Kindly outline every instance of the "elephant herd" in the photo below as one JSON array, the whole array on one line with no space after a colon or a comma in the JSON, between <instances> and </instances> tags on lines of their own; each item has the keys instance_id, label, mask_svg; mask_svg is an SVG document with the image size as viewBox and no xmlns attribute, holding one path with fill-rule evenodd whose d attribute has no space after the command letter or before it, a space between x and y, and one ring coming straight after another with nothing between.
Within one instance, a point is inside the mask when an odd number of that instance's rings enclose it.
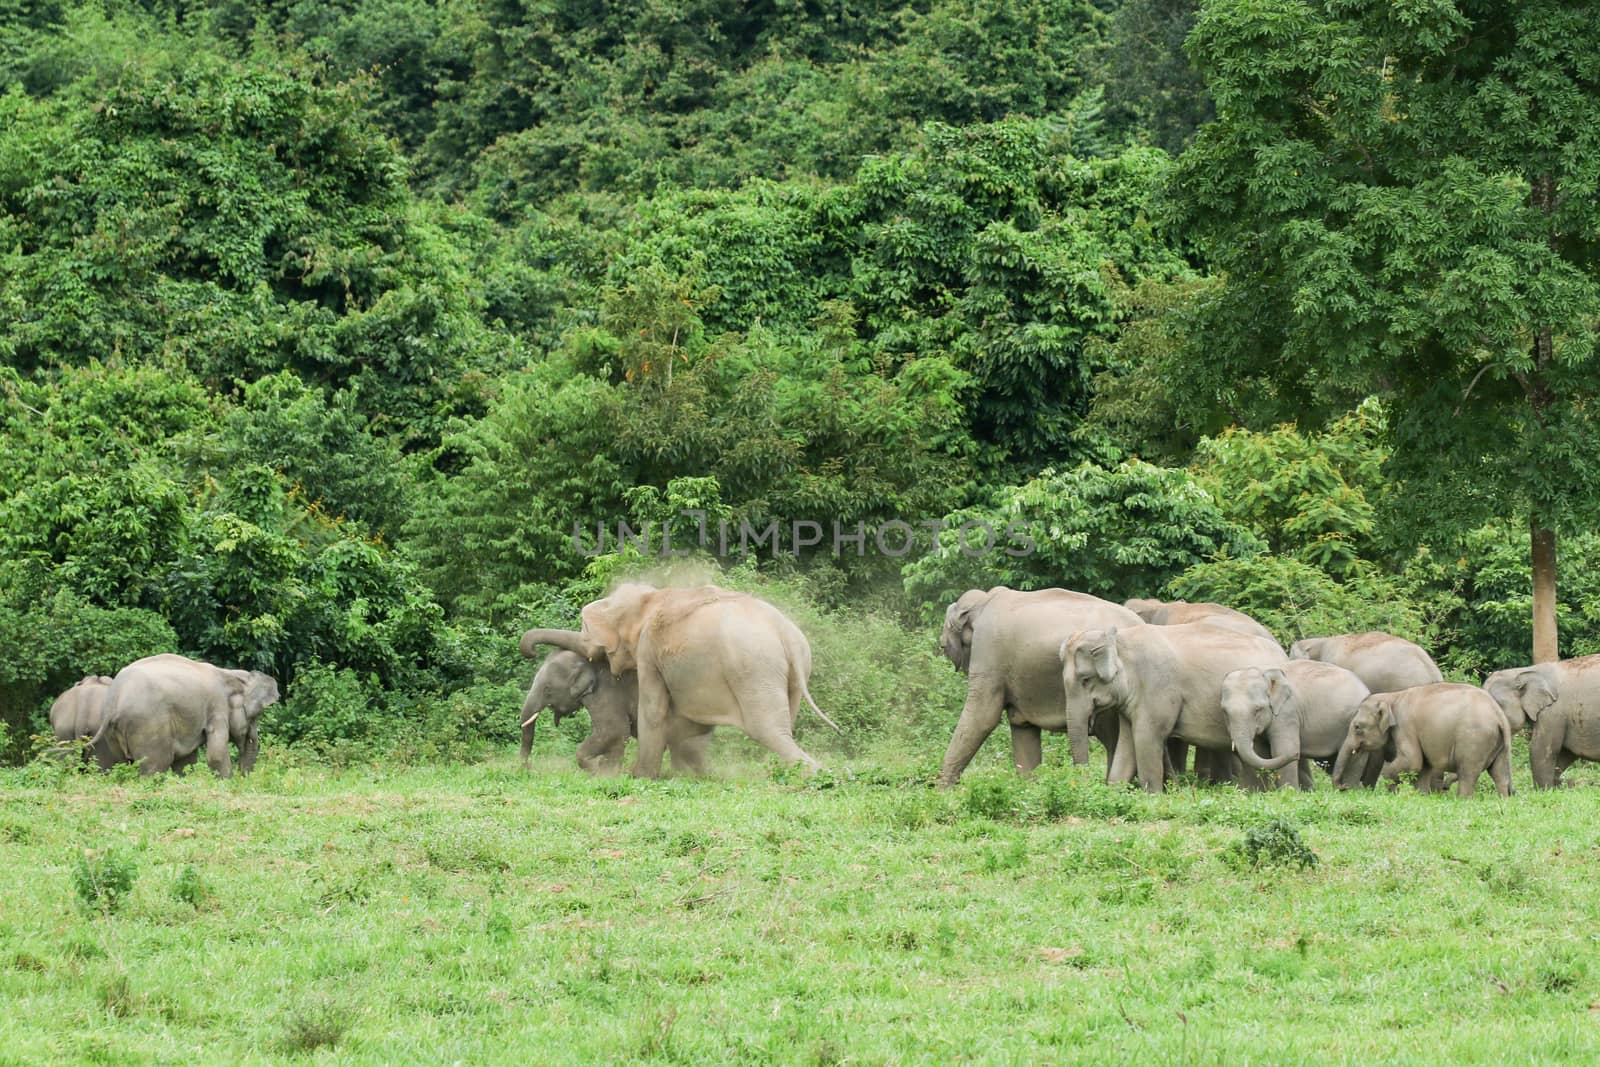
<instances>
[{"instance_id":1,"label":"elephant herd","mask_svg":"<svg viewBox=\"0 0 1600 1067\"><path fill-rule=\"evenodd\" d=\"M103 770L120 763L136 763L144 776L171 769L182 772L194 763L203 747L208 766L222 778L232 775L230 743L238 746L240 771L247 774L253 767L259 748L259 720L263 709L280 698L276 680L264 673L225 669L175 654L161 654L134 661L113 676L88 675L56 699L50 711L50 725L58 743L87 742L85 756L91 754Z\"/></svg>"},{"instance_id":2,"label":"elephant herd","mask_svg":"<svg viewBox=\"0 0 1600 1067\"><path fill-rule=\"evenodd\" d=\"M1498 671L1478 686L1447 683L1425 650L1393 634L1363 633L1303 639L1285 651L1259 622L1224 605L1132 599L1121 605L1064 588L1028 591L998 587L964 593L946 611L939 649L967 679L967 695L940 770L939 785L952 786L1004 717L1009 727L1013 763L1025 775L1042 763L1042 731L1067 733L1073 762L1088 763L1090 736L1107 750L1107 781L1156 791L1190 765L1205 780L1312 788L1314 764L1324 766L1339 789L1415 774L1418 790L1472 793L1485 770L1502 796L1511 793L1511 737L1526 728L1534 786L1552 789L1575 759L1600 760L1600 655ZM629 583L582 607L580 630L532 629L522 636L520 650L531 658L551 645L523 704L521 758L527 768L537 719L549 707L557 720L584 707L592 729L577 751L578 764L591 773L616 773L629 737L638 738L634 775L657 777L669 752L674 772L703 773L711 729L734 726L790 764L821 765L793 739L802 704L838 731L808 691L813 656L807 638L779 609L755 596L715 586L673 589ZM220 777L232 774L230 744L237 745L242 773L256 762L261 711L280 697L274 678L164 653L132 662L113 677L87 676L54 701L49 718L58 742L81 740L102 768L134 762L144 775L191 766L204 748L207 763Z\"/></svg>"},{"instance_id":3,"label":"elephant herd","mask_svg":"<svg viewBox=\"0 0 1600 1067\"><path fill-rule=\"evenodd\" d=\"M1312 765L1323 765L1339 789L1415 774L1419 791L1445 790L1454 779L1459 795L1470 796L1486 770L1502 796L1510 793L1511 736L1528 727L1534 784L1549 789L1574 759L1600 759L1600 656L1498 671L1480 687L1446 682L1428 653L1407 639L1375 632L1308 638L1285 651L1261 623L1225 605L1137 599L1119 605L1088 594L1059 589L1028 591L999 588L969 591L949 606L940 638L940 650L967 679L967 696L939 774L939 785L952 786L1003 717L1009 726L1013 763L1025 775L1042 763L1042 731L1067 732L1074 763L1087 763L1091 735L1108 751L1107 782L1159 791L1171 775L1186 770L1192 748L1195 773L1208 780L1312 788ZM808 692L810 644L780 611L755 597L712 586L678 590L628 585L582 608L582 630L528 630L520 646L532 658L544 644L558 647L540 666L523 707L522 762L527 767L536 719L546 706L559 718L586 706L593 729L576 754L581 767L595 773L616 772L628 737L639 737L636 775L658 776L664 751L671 751L674 770L704 771L704 744L713 725L735 725L787 762L818 766L792 739L802 700L831 725Z\"/></svg>"}]
</instances>

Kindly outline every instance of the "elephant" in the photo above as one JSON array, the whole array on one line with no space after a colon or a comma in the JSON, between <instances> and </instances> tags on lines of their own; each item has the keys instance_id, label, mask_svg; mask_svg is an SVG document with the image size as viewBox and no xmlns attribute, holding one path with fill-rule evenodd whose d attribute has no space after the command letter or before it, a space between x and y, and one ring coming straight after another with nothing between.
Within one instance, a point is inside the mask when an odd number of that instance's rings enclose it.
<instances>
[{"instance_id":1,"label":"elephant","mask_svg":"<svg viewBox=\"0 0 1600 1067\"><path fill-rule=\"evenodd\" d=\"M569 631L531 630L522 637L525 655L531 644L548 643L573 651L619 675L636 670L638 683L638 745L633 775L659 777L664 753L676 730L689 730L673 721L679 718L707 729L720 725L736 726L784 760L816 770L821 763L794 743L793 730L802 700L836 732L839 727L817 706L808 689L812 651L803 633L774 606L751 595L714 586L663 588L629 583L582 607L582 628L574 639Z\"/></svg>"},{"instance_id":2,"label":"elephant","mask_svg":"<svg viewBox=\"0 0 1600 1067\"><path fill-rule=\"evenodd\" d=\"M264 708L280 699L277 680L261 672L225 669L175 654L159 654L133 662L117 673L106 695L104 721L92 742L103 770L119 762L136 762L145 776L171 769L183 771L193 764L203 743L208 766L221 778L233 775L229 741L239 744L239 772L250 773L259 751L259 718Z\"/></svg>"},{"instance_id":3,"label":"elephant","mask_svg":"<svg viewBox=\"0 0 1600 1067\"><path fill-rule=\"evenodd\" d=\"M1373 693L1395 692L1415 686L1440 683L1443 679L1442 673L1427 652L1411 641L1385 633L1373 631L1316 638L1308 638L1295 642L1290 649L1290 658L1296 660L1312 660L1336 664L1355 673Z\"/></svg>"},{"instance_id":4,"label":"elephant","mask_svg":"<svg viewBox=\"0 0 1600 1067\"><path fill-rule=\"evenodd\" d=\"M609 667L592 663L575 652L560 648L549 655L538 670L522 708L521 764L528 770L537 717L546 706L552 709L556 723L582 706L590 712L590 735L578 745L576 756L580 768L591 773L609 775L618 772L627 740L637 735L638 693L637 672L613 675ZM705 774L704 756L711 728L679 717L672 718L668 728L668 746L674 772ZM565 631L576 638L577 631Z\"/></svg>"},{"instance_id":5,"label":"elephant","mask_svg":"<svg viewBox=\"0 0 1600 1067\"><path fill-rule=\"evenodd\" d=\"M52 704L49 715L52 731L57 743L63 745L72 742L91 739L98 733L102 722L105 698L113 678L102 675L87 675L60 695ZM85 760L90 759L91 749L85 748L82 753Z\"/></svg>"},{"instance_id":6,"label":"elephant","mask_svg":"<svg viewBox=\"0 0 1600 1067\"><path fill-rule=\"evenodd\" d=\"M1145 622L1158 625L1168 625L1203 622L1276 642L1276 638L1264 625L1247 615L1224 605L1209 602L1191 603L1183 600L1165 601L1149 598L1135 598L1125 601L1124 606L1136 614Z\"/></svg>"},{"instance_id":7,"label":"elephant","mask_svg":"<svg viewBox=\"0 0 1600 1067\"><path fill-rule=\"evenodd\" d=\"M1456 772L1458 796L1471 797L1480 775L1487 769L1501 797L1511 795L1511 725L1493 697L1476 686L1453 683L1435 683L1388 693L1373 693L1363 700L1351 722L1333 774L1336 787L1347 788L1351 758L1358 753L1382 753L1385 760L1381 774L1393 790L1401 773L1417 773L1417 790L1426 793L1442 790L1444 772Z\"/></svg>"},{"instance_id":8,"label":"elephant","mask_svg":"<svg viewBox=\"0 0 1600 1067\"><path fill-rule=\"evenodd\" d=\"M1130 611L1092 595L1061 589L1022 591L999 586L986 590L969 590L948 607L940 640L941 652L969 679L967 696L938 778L941 787L953 786L1006 711L1010 726L1013 763L1022 774L1030 773L1042 763L1041 730L1063 731L1067 725L1062 713L1061 673L1055 652L1063 638L1080 629L1101 626L1137 626L1140 620ZM1100 716L1091 727L1110 752L1115 748L1118 726L1116 716ZM1087 736L1081 747L1073 746L1073 762L1088 763Z\"/></svg>"},{"instance_id":9,"label":"elephant","mask_svg":"<svg viewBox=\"0 0 1600 1067\"><path fill-rule=\"evenodd\" d=\"M1498 671L1487 678L1482 686L1501 708L1513 733L1531 725L1529 746L1530 766L1535 788L1548 789L1561 785L1562 772L1577 759L1600 760L1600 654Z\"/></svg>"},{"instance_id":10,"label":"elephant","mask_svg":"<svg viewBox=\"0 0 1600 1067\"><path fill-rule=\"evenodd\" d=\"M1118 745L1108 782L1128 782L1136 772L1142 787L1153 794L1163 788L1164 741L1173 736L1202 748L1227 750L1233 745L1228 722L1221 705L1222 680L1229 672L1247 667L1270 667L1289 662L1281 647L1273 641L1202 623L1083 630L1068 637L1058 649L1068 727L1074 747L1086 745L1089 720L1096 711L1115 710L1121 717L1123 743ZM1261 770L1275 770L1299 758L1294 752L1263 760Z\"/></svg>"},{"instance_id":11,"label":"elephant","mask_svg":"<svg viewBox=\"0 0 1600 1067\"><path fill-rule=\"evenodd\" d=\"M1248 667L1230 672L1222 679L1221 702L1237 757L1254 769L1266 769L1267 764L1255 750L1256 738L1264 737L1272 757L1292 754L1296 759L1278 770L1279 786L1296 786L1307 791L1313 787L1310 765L1314 759L1331 767L1337 758L1357 708L1371 691L1355 674L1336 665L1300 659L1275 667ZM1375 782L1380 765L1373 759L1362 770L1367 786Z\"/></svg>"}]
</instances>

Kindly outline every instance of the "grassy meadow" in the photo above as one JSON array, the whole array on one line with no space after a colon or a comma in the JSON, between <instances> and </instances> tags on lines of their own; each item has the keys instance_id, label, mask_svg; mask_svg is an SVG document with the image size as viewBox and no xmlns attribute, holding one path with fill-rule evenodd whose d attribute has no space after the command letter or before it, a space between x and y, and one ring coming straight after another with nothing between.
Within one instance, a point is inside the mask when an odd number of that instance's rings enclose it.
<instances>
[{"instance_id":1,"label":"grassy meadow","mask_svg":"<svg viewBox=\"0 0 1600 1067\"><path fill-rule=\"evenodd\" d=\"M591 780L554 755L522 774L511 755L474 765L327 769L267 755L252 778L80 776L37 765L0 776L0 1064L309 1063L368 1064L521 1063L1420 1063L1593 1062L1600 1056L1599 773L1577 765L1572 789L1537 795L1521 772L1510 800L1367 793L1264 794L1180 785L1158 798L1104 787L1093 770L1048 765L1030 782L1006 774L996 739L957 790L935 792L926 767L855 764L807 781L754 763L709 780Z\"/></svg>"}]
</instances>

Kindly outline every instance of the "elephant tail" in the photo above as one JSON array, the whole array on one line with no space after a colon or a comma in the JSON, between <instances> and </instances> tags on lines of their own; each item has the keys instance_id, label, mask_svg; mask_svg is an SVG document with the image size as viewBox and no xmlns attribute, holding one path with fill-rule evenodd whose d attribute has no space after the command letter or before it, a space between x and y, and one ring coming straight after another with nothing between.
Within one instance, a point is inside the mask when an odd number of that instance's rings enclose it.
<instances>
[{"instance_id":1,"label":"elephant tail","mask_svg":"<svg viewBox=\"0 0 1600 1067\"><path fill-rule=\"evenodd\" d=\"M812 697L805 679L800 679L801 692L810 708L829 726L837 733L843 734L842 729L825 713L821 710Z\"/></svg>"}]
</instances>

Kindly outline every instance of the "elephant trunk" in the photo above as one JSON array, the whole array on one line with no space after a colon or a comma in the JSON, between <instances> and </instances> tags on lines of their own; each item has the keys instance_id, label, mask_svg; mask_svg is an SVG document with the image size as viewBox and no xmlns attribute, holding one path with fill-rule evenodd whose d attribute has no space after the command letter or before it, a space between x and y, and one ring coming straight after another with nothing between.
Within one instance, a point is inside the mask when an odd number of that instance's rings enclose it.
<instances>
[{"instance_id":1,"label":"elephant trunk","mask_svg":"<svg viewBox=\"0 0 1600 1067\"><path fill-rule=\"evenodd\" d=\"M530 629L524 633L520 641L520 648L523 655L529 658L535 658L538 654L537 650L540 645L552 645L578 654L588 658L579 631L555 629Z\"/></svg>"},{"instance_id":2,"label":"elephant trunk","mask_svg":"<svg viewBox=\"0 0 1600 1067\"><path fill-rule=\"evenodd\" d=\"M520 753L521 765L525 770L529 767L531 750L535 736L537 718L548 702L543 682L536 682L523 704L521 716L521 740Z\"/></svg>"},{"instance_id":3,"label":"elephant trunk","mask_svg":"<svg viewBox=\"0 0 1600 1067\"><path fill-rule=\"evenodd\" d=\"M1334 786L1339 789L1346 789L1350 787L1346 777L1350 770L1353 761L1364 766L1364 762L1357 759L1359 753L1354 744L1346 742L1340 749L1334 766L1331 773L1331 778Z\"/></svg>"},{"instance_id":4,"label":"elephant trunk","mask_svg":"<svg viewBox=\"0 0 1600 1067\"><path fill-rule=\"evenodd\" d=\"M1091 707L1087 714L1080 714L1076 708L1069 710L1068 723L1069 742L1072 762L1078 765L1086 765L1089 761L1090 717L1094 714Z\"/></svg>"},{"instance_id":5,"label":"elephant trunk","mask_svg":"<svg viewBox=\"0 0 1600 1067\"><path fill-rule=\"evenodd\" d=\"M1297 747L1294 751L1267 759L1257 754L1254 748L1254 738L1242 724L1230 722L1230 734L1234 751L1242 762L1254 769L1262 771L1276 771L1299 759L1300 754Z\"/></svg>"}]
</instances>

